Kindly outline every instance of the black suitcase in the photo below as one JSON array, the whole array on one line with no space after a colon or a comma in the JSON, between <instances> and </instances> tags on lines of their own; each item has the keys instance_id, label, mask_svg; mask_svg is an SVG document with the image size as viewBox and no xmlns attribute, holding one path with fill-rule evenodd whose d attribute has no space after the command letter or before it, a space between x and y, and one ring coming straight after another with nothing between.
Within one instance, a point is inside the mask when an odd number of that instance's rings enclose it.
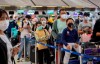
<instances>
[{"instance_id":1,"label":"black suitcase","mask_svg":"<svg viewBox=\"0 0 100 64\"><path fill-rule=\"evenodd\" d=\"M35 63L35 47L36 46L32 45L30 47L30 59L31 63Z\"/></svg>"},{"instance_id":2,"label":"black suitcase","mask_svg":"<svg viewBox=\"0 0 100 64\"><path fill-rule=\"evenodd\" d=\"M35 54L35 51L36 49L35 49L35 44L34 44L30 46L30 62L31 62L31 64L34 63L37 64L38 61L38 56L37 53ZM36 62L35 59L37 59ZM37 51L36 52L37 52ZM35 55L36 55L36 56ZM36 58L35 58L36 57Z\"/></svg>"}]
</instances>

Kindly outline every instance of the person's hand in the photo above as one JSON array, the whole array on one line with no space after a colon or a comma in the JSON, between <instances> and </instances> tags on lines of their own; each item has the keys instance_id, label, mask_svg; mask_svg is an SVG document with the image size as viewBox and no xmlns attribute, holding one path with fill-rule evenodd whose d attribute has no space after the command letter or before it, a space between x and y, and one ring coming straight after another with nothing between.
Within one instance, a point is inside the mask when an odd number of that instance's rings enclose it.
<instances>
[{"instance_id":1,"label":"person's hand","mask_svg":"<svg viewBox=\"0 0 100 64\"><path fill-rule=\"evenodd\" d=\"M90 29L87 27L82 30L84 31L88 31Z\"/></svg>"},{"instance_id":2,"label":"person's hand","mask_svg":"<svg viewBox=\"0 0 100 64\"><path fill-rule=\"evenodd\" d=\"M71 49L70 45L67 45L66 49L67 48L69 51Z\"/></svg>"},{"instance_id":3,"label":"person's hand","mask_svg":"<svg viewBox=\"0 0 100 64\"><path fill-rule=\"evenodd\" d=\"M27 25L26 27L22 27L25 29L28 29Z\"/></svg>"},{"instance_id":4,"label":"person's hand","mask_svg":"<svg viewBox=\"0 0 100 64\"><path fill-rule=\"evenodd\" d=\"M17 54L19 50L19 48L17 47L15 48L13 48L12 51L12 56L18 55Z\"/></svg>"},{"instance_id":5,"label":"person's hand","mask_svg":"<svg viewBox=\"0 0 100 64\"><path fill-rule=\"evenodd\" d=\"M76 43L75 44L75 48L78 48L79 45Z\"/></svg>"}]
</instances>

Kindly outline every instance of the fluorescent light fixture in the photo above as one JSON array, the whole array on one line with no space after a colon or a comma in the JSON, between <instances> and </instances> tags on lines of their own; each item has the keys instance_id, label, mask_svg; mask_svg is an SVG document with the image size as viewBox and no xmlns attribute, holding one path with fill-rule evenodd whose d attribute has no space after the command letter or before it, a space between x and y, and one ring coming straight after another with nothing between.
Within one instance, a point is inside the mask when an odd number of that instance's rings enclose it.
<instances>
[{"instance_id":1,"label":"fluorescent light fixture","mask_svg":"<svg viewBox=\"0 0 100 64\"><path fill-rule=\"evenodd\" d=\"M0 5L1 6L7 6L7 7L11 5Z\"/></svg>"},{"instance_id":2,"label":"fluorescent light fixture","mask_svg":"<svg viewBox=\"0 0 100 64\"><path fill-rule=\"evenodd\" d=\"M21 8L26 6L20 6Z\"/></svg>"},{"instance_id":3,"label":"fluorescent light fixture","mask_svg":"<svg viewBox=\"0 0 100 64\"><path fill-rule=\"evenodd\" d=\"M63 8L72 8L69 6L60 6Z\"/></svg>"},{"instance_id":4,"label":"fluorescent light fixture","mask_svg":"<svg viewBox=\"0 0 100 64\"><path fill-rule=\"evenodd\" d=\"M85 8L81 6L80 6L76 6L76 8Z\"/></svg>"},{"instance_id":5,"label":"fluorescent light fixture","mask_svg":"<svg viewBox=\"0 0 100 64\"><path fill-rule=\"evenodd\" d=\"M44 7L42 6L31 6L34 7Z\"/></svg>"},{"instance_id":6,"label":"fluorescent light fixture","mask_svg":"<svg viewBox=\"0 0 100 64\"><path fill-rule=\"evenodd\" d=\"M58 7L56 6L46 6L49 7Z\"/></svg>"}]
</instances>

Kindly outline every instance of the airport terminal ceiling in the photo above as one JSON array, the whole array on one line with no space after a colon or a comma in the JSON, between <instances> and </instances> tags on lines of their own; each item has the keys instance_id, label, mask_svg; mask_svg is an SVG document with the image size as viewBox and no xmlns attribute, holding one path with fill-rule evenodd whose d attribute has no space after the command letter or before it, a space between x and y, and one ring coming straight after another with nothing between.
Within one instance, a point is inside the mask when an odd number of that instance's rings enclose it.
<instances>
[{"instance_id":1,"label":"airport terminal ceiling","mask_svg":"<svg viewBox=\"0 0 100 64\"><path fill-rule=\"evenodd\" d=\"M60 7L73 8L71 7L80 8L99 8L100 4L98 3L100 0L0 0L0 7L7 7L14 6L18 8L21 8L29 6L35 8L46 7L47 8L51 7L52 8ZM59 5L58 6L58 4L59 4Z\"/></svg>"}]
</instances>

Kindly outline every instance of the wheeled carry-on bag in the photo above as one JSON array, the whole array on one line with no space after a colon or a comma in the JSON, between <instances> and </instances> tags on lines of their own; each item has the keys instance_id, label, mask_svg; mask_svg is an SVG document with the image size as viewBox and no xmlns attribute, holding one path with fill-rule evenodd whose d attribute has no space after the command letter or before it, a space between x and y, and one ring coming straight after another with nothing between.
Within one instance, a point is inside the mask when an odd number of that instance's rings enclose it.
<instances>
[{"instance_id":1,"label":"wheeled carry-on bag","mask_svg":"<svg viewBox=\"0 0 100 64\"><path fill-rule=\"evenodd\" d=\"M37 55L36 50L37 52L36 46L36 42L34 36L32 39L31 37L30 44L31 42L30 47L30 60L31 64L33 63L37 64Z\"/></svg>"},{"instance_id":2,"label":"wheeled carry-on bag","mask_svg":"<svg viewBox=\"0 0 100 64\"><path fill-rule=\"evenodd\" d=\"M32 45L30 47L30 59L31 63L35 63L35 47L36 46Z\"/></svg>"}]
</instances>

